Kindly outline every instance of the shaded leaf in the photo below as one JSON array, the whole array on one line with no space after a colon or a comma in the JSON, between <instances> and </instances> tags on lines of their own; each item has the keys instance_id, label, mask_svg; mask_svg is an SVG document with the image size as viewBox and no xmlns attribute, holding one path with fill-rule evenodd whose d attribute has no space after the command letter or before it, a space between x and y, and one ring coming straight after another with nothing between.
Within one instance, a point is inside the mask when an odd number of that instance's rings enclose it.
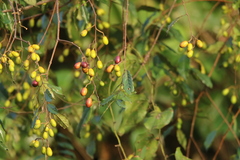
<instances>
[{"instance_id":1,"label":"shaded leaf","mask_svg":"<svg viewBox=\"0 0 240 160\"><path fill-rule=\"evenodd\" d=\"M73 150L75 148L72 146L73 145L67 142L60 142L58 143L57 144L57 145L65 149Z\"/></svg>"},{"instance_id":2,"label":"shaded leaf","mask_svg":"<svg viewBox=\"0 0 240 160\"><path fill-rule=\"evenodd\" d=\"M116 104L120 107L125 108L125 104L123 100L118 99L117 101L116 99Z\"/></svg>"},{"instance_id":3,"label":"shaded leaf","mask_svg":"<svg viewBox=\"0 0 240 160\"><path fill-rule=\"evenodd\" d=\"M185 134L181 131L183 130L178 129L176 135L177 133L177 139L181 146L185 149L186 149L187 141Z\"/></svg>"},{"instance_id":4,"label":"shaded leaf","mask_svg":"<svg viewBox=\"0 0 240 160\"><path fill-rule=\"evenodd\" d=\"M217 134L217 131L213 131L209 133L205 141L204 142L204 146L207 151L208 149L211 145Z\"/></svg>"},{"instance_id":5,"label":"shaded leaf","mask_svg":"<svg viewBox=\"0 0 240 160\"><path fill-rule=\"evenodd\" d=\"M130 93L134 92L134 86L132 77L129 71L128 70L124 72L122 82L124 90L129 94L132 94Z\"/></svg>"},{"instance_id":6,"label":"shaded leaf","mask_svg":"<svg viewBox=\"0 0 240 160\"><path fill-rule=\"evenodd\" d=\"M202 83L206 85L207 87L212 88L213 85L210 79L210 77L206 76L208 75L202 74L199 70L195 69L192 69L194 75L195 75L200 79Z\"/></svg>"},{"instance_id":7,"label":"shaded leaf","mask_svg":"<svg viewBox=\"0 0 240 160\"><path fill-rule=\"evenodd\" d=\"M192 160L188 158L183 155L181 151L180 147L177 147L176 151L175 152L175 156L176 160Z\"/></svg>"},{"instance_id":8,"label":"shaded leaf","mask_svg":"<svg viewBox=\"0 0 240 160\"><path fill-rule=\"evenodd\" d=\"M81 138L80 132L81 130L83 125L88 117L88 116L90 112L90 108L86 107L85 107L83 112L82 117L80 120L80 121L77 126L76 133L77 137Z\"/></svg>"},{"instance_id":9,"label":"shaded leaf","mask_svg":"<svg viewBox=\"0 0 240 160\"><path fill-rule=\"evenodd\" d=\"M146 118L145 123L144 121L144 125L148 130L155 129L160 129L167 125L168 124L169 124L173 116L173 110L172 108L168 108L168 109L162 112L158 109L156 109L150 113L150 117Z\"/></svg>"},{"instance_id":10,"label":"shaded leaf","mask_svg":"<svg viewBox=\"0 0 240 160\"><path fill-rule=\"evenodd\" d=\"M186 15L185 13L184 15L182 15L178 17L174 20L168 25L167 33L168 33L172 26L182 17Z\"/></svg>"},{"instance_id":11,"label":"shaded leaf","mask_svg":"<svg viewBox=\"0 0 240 160\"><path fill-rule=\"evenodd\" d=\"M115 95L114 94L110 95L110 96L106 98L101 101L100 105L105 105L109 103L111 101L112 101Z\"/></svg>"},{"instance_id":12,"label":"shaded leaf","mask_svg":"<svg viewBox=\"0 0 240 160\"><path fill-rule=\"evenodd\" d=\"M51 104L48 104L47 107L48 111L53 114L57 114L58 112L57 107L56 109L55 105Z\"/></svg>"},{"instance_id":13,"label":"shaded leaf","mask_svg":"<svg viewBox=\"0 0 240 160\"><path fill-rule=\"evenodd\" d=\"M181 85L181 87L184 93L188 95L188 99L189 99L191 103L193 103L194 97L194 91L184 82L182 82Z\"/></svg>"},{"instance_id":14,"label":"shaded leaf","mask_svg":"<svg viewBox=\"0 0 240 160\"><path fill-rule=\"evenodd\" d=\"M68 150L61 150L59 151L62 155L63 154L70 156L74 159L76 159L76 156L72 151Z\"/></svg>"},{"instance_id":15,"label":"shaded leaf","mask_svg":"<svg viewBox=\"0 0 240 160\"><path fill-rule=\"evenodd\" d=\"M3 123L0 119L0 125L1 123L0 128L0 145L4 150L8 150L8 148L6 146L4 142L5 142L5 139L6 131L4 127Z\"/></svg>"},{"instance_id":16,"label":"shaded leaf","mask_svg":"<svg viewBox=\"0 0 240 160\"><path fill-rule=\"evenodd\" d=\"M47 102L51 102L54 98L54 95L51 93L50 93L49 89L46 89L44 93L44 97Z\"/></svg>"},{"instance_id":17,"label":"shaded leaf","mask_svg":"<svg viewBox=\"0 0 240 160\"><path fill-rule=\"evenodd\" d=\"M68 119L66 117L59 113L55 114L54 113L54 118L59 125L65 129L70 126Z\"/></svg>"},{"instance_id":18,"label":"shaded leaf","mask_svg":"<svg viewBox=\"0 0 240 160\"><path fill-rule=\"evenodd\" d=\"M91 140L88 144L86 148L87 153L92 156L94 156L94 155L96 151L96 144L94 139L91 139Z\"/></svg>"},{"instance_id":19,"label":"shaded leaf","mask_svg":"<svg viewBox=\"0 0 240 160\"><path fill-rule=\"evenodd\" d=\"M187 78L187 75L189 71L190 66L189 68L190 64L189 66L190 62L189 59L186 55L182 55L178 61L177 70L180 75L185 79Z\"/></svg>"}]
</instances>

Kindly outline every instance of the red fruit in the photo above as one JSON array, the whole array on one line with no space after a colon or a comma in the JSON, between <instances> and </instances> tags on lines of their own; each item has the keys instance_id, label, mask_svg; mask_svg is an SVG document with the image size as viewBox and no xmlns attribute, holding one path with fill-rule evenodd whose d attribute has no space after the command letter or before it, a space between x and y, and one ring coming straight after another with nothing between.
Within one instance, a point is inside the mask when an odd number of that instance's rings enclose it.
<instances>
[{"instance_id":1,"label":"red fruit","mask_svg":"<svg viewBox=\"0 0 240 160\"><path fill-rule=\"evenodd\" d=\"M35 79L32 83L33 88L34 87L37 87L38 85L38 83Z\"/></svg>"},{"instance_id":2,"label":"red fruit","mask_svg":"<svg viewBox=\"0 0 240 160\"><path fill-rule=\"evenodd\" d=\"M121 57L120 56L116 56L115 59L115 63L117 64L121 62Z\"/></svg>"},{"instance_id":3,"label":"red fruit","mask_svg":"<svg viewBox=\"0 0 240 160\"><path fill-rule=\"evenodd\" d=\"M92 98L88 98L86 101L86 105L89 109L92 105Z\"/></svg>"},{"instance_id":4,"label":"red fruit","mask_svg":"<svg viewBox=\"0 0 240 160\"><path fill-rule=\"evenodd\" d=\"M85 87L81 89L80 93L83 97L84 96L86 95L88 91L86 87Z\"/></svg>"},{"instance_id":5,"label":"red fruit","mask_svg":"<svg viewBox=\"0 0 240 160\"><path fill-rule=\"evenodd\" d=\"M88 67L88 63L86 62L82 62L81 65L83 68L87 68Z\"/></svg>"},{"instance_id":6,"label":"red fruit","mask_svg":"<svg viewBox=\"0 0 240 160\"><path fill-rule=\"evenodd\" d=\"M78 62L74 64L74 68L77 69L79 69L81 66L81 62Z\"/></svg>"}]
</instances>

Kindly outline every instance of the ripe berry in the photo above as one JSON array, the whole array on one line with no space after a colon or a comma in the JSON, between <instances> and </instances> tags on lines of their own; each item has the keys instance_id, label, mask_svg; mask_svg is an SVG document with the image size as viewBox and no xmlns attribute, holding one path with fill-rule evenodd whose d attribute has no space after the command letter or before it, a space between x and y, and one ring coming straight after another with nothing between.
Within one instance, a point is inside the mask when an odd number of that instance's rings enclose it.
<instances>
[{"instance_id":1,"label":"ripe berry","mask_svg":"<svg viewBox=\"0 0 240 160\"><path fill-rule=\"evenodd\" d=\"M182 41L179 46L182 48L183 48L187 47L188 43L188 41Z\"/></svg>"},{"instance_id":2,"label":"ripe berry","mask_svg":"<svg viewBox=\"0 0 240 160\"><path fill-rule=\"evenodd\" d=\"M115 59L115 63L117 64L121 62L121 57L120 56L116 56Z\"/></svg>"},{"instance_id":3,"label":"ripe berry","mask_svg":"<svg viewBox=\"0 0 240 160\"><path fill-rule=\"evenodd\" d=\"M88 89L85 87L81 89L80 94L83 96L87 95Z\"/></svg>"},{"instance_id":4,"label":"ripe berry","mask_svg":"<svg viewBox=\"0 0 240 160\"><path fill-rule=\"evenodd\" d=\"M111 73L114 67L115 66L111 64L111 65L108 66L106 70L107 73Z\"/></svg>"},{"instance_id":5,"label":"ripe berry","mask_svg":"<svg viewBox=\"0 0 240 160\"><path fill-rule=\"evenodd\" d=\"M35 79L32 83L33 88L34 87L37 87L38 85L38 83Z\"/></svg>"},{"instance_id":6,"label":"ripe berry","mask_svg":"<svg viewBox=\"0 0 240 160\"><path fill-rule=\"evenodd\" d=\"M86 101L86 105L89 109L92 105L92 98L88 98Z\"/></svg>"},{"instance_id":7,"label":"ripe berry","mask_svg":"<svg viewBox=\"0 0 240 160\"><path fill-rule=\"evenodd\" d=\"M81 62L78 62L74 64L74 68L77 69L79 69L81 66Z\"/></svg>"},{"instance_id":8,"label":"ripe berry","mask_svg":"<svg viewBox=\"0 0 240 160\"><path fill-rule=\"evenodd\" d=\"M87 68L88 67L88 63L86 62L82 62L81 65L83 68Z\"/></svg>"}]
</instances>

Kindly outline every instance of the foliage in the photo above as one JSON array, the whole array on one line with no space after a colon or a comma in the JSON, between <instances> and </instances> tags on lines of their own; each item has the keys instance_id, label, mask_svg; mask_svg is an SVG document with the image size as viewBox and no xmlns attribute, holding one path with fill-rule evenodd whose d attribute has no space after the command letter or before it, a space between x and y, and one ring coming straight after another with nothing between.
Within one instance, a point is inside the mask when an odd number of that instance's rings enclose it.
<instances>
[{"instance_id":1,"label":"foliage","mask_svg":"<svg viewBox=\"0 0 240 160\"><path fill-rule=\"evenodd\" d=\"M11 1L4 0L0 2L0 95L0 159L105 159L127 159L131 160L172 159L180 160L199 159L239 159L240 155L239 146L240 126L239 84L240 44L239 15L240 1L219 1L173 0L169 1L143 0L99 0L95 1L91 0L37 0Z\"/></svg>"}]
</instances>

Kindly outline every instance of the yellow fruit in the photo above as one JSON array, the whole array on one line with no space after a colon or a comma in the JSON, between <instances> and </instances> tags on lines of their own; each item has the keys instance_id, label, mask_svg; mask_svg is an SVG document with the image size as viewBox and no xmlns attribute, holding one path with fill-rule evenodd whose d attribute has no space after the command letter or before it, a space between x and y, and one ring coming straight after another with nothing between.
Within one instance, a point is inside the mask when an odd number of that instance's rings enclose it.
<instances>
[{"instance_id":1,"label":"yellow fruit","mask_svg":"<svg viewBox=\"0 0 240 160\"><path fill-rule=\"evenodd\" d=\"M57 125L56 121L53 119L52 120L51 118L50 123L53 127L56 127Z\"/></svg>"},{"instance_id":2,"label":"yellow fruit","mask_svg":"<svg viewBox=\"0 0 240 160\"><path fill-rule=\"evenodd\" d=\"M87 132L84 136L84 138L88 138L90 136L90 132Z\"/></svg>"},{"instance_id":3,"label":"yellow fruit","mask_svg":"<svg viewBox=\"0 0 240 160\"><path fill-rule=\"evenodd\" d=\"M23 89L28 90L26 89L30 89L30 86L28 82L24 82L23 85Z\"/></svg>"},{"instance_id":4,"label":"yellow fruit","mask_svg":"<svg viewBox=\"0 0 240 160\"><path fill-rule=\"evenodd\" d=\"M48 132L44 131L42 136L44 140L45 139L48 139Z\"/></svg>"},{"instance_id":5,"label":"yellow fruit","mask_svg":"<svg viewBox=\"0 0 240 160\"><path fill-rule=\"evenodd\" d=\"M33 53L34 52L34 48L30 45L29 47L28 45L28 52Z\"/></svg>"},{"instance_id":6,"label":"yellow fruit","mask_svg":"<svg viewBox=\"0 0 240 160\"><path fill-rule=\"evenodd\" d=\"M120 77L122 75L121 72L122 71L118 71L115 73L117 77Z\"/></svg>"},{"instance_id":7,"label":"yellow fruit","mask_svg":"<svg viewBox=\"0 0 240 160\"><path fill-rule=\"evenodd\" d=\"M100 86L104 86L106 84L102 81L100 81Z\"/></svg>"},{"instance_id":8,"label":"yellow fruit","mask_svg":"<svg viewBox=\"0 0 240 160\"><path fill-rule=\"evenodd\" d=\"M54 133L52 129L49 129L48 133L50 137L54 137Z\"/></svg>"},{"instance_id":9,"label":"yellow fruit","mask_svg":"<svg viewBox=\"0 0 240 160\"><path fill-rule=\"evenodd\" d=\"M50 128L47 126L45 128L46 133L47 132L48 132Z\"/></svg>"},{"instance_id":10,"label":"yellow fruit","mask_svg":"<svg viewBox=\"0 0 240 160\"><path fill-rule=\"evenodd\" d=\"M19 53L15 51L11 51L11 54L15 57L19 57L21 55Z\"/></svg>"},{"instance_id":11,"label":"yellow fruit","mask_svg":"<svg viewBox=\"0 0 240 160\"><path fill-rule=\"evenodd\" d=\"M38 69L40 73L44 73L45 71L45 69L41 66L39 66Z\"/></svg>"},{"instance_id":12,"label":"yellow fruit","mask_svg":"<svg viewBox=\"0 0 240 160\"><path fill-rule=\"evenodd\" d=\"M97 66L100 70L101 69L103 68L103 64L102 61L98 60L97 62Z\"/></svg>"},{"instance_id":13,"label":"yellow fruit","mask_svg":"<svg viewBox=\"0 0 240 160\"><path fill-rule=\"evenodd\" d=\"M38 148L40 143L39 142L38 140L35 140L34 144L32 145L36 148Z\"/></svg>"},{"instance_id":14,"label":"yellow fruit","mask_svg":"<svg viewBox=\"0 0 240 160\"><path fill-rule=\"evenodd\" d=\"M33 71L30 76L33 80L37 75L37 72L35 71Z\"/></svg>"},{"instance_id":15,"label":"yellow fruit","mask_svg":"<svg viewBox=\"0 0 240 160\"><path fill-rule=\"evenodd\" d=\"M88 58L89 57L91 53L91 49L89 48L87 48L85 54Z\"/></svg>"},{"instance_id":16,"label":"yellow fruit","mask_svg":"<svg viewBox=\"0 0 240 160\"><path fill-rule=\"evenodd\" d=\"M109 28L110 26L111 25L107 22L102 22L102 26L105 28Z\"/></svg>"},{"instance_id":17,"label":"yellow fruit","mask_svg":"<svg viewBox=\"0 0 240 160\"><path fill-rule=\"evenodd\" d=\"M39 75L37 75L35 79L37 82L41 82L41 76Z\"/></svg>"},{"instance_id":18,"label":"yellow fruit","mask_svg":"<svg viewBox=\"0 0 240 160\"><path fill-rule=\"evenodd\" d=\"M38 44L34 44L32 45L31 45L33 49L38 50L40 49L40 46Z\"/></svg>"},{"instance_id":19,"label":"yellow fruit","mask_svg":"<svg viewBox=\"0 0 240 160\"><path fill-rule=\"evenodd\" d=\"M225 88L222 92L222 93L225 97L229 92L230 91L229 88Z\"/></svg>"},{"instance_id":20,"label":"yellow fruit","mask_svg":"<svg viewBox=\"0 0 240 160\"><path fill-rule=\"evenodd\" d=\"M182 48L184 48L188 46L188 41L182 41L179 46Z\"/></svg>"},{"instance_id":21,"label":"yellow fruit","mask_svg":"<svg viewBox=\"0 0 240 160\"><path fill-rule=\"evenodd\" d=\"M16 63L19 64L21 64L22 61L20 57L17 57L16 59Z\"/></svg>"},{"instance_id":22,"label":"yellow fruit","mask_svg":"<svg viewBox=\"0 0 240 160\"><path fill-rule=\"evenodd\" d=\"M194 52L192 51L194 50L189 50L187 53L187 57L191 58L192 57Z\"/></svg>"},{"instance_id":23,"label":"yellow fruit","mask_svg":"<svg viewBox=\"0 0 240 160\"><path fill-rule=\"evenodd\" d=\"M37 141L33 140L32 140L29 145L30 146L34 146L34 143Z\"/></svg>"},{"instance_id":24,"label":"yellow fruit","mask_svg":"<svg viewBox=\"0 0 240 160\"><path fill-rule=\"evenodd\" d=\"M38 118L38 120L36 120L34 127L34 129L37 129L41 127L41 122Z\"/></svg>"},{"instance_id":25,"label":"yellow fruit","mask_svg":"<svg viewBox=\"0 0 240 160\"><path fill-rule=\"evenodd\" d=\"M49 147L47 147L47 151L46 152L47 156L52 156L53 154L52 149Z\"/></svg>"},{"instance_id":26,"label":"yellow fruit","mask_svg":"<svg viewBox=\"0 0 240 160\"><path fill-rule=\"evenodd\" d=\"M14 72L15 68L14 69L14 65L9 65L9 67L8 67L10 72Z\"/></svg>"},{"instance_id":27,"label":"yellow fruit","mask_svg":"<svg viewBox=\"0 0 240 160\"><path fill-rule=\"evenodd\" d=\"M201 40L197 40L197 46L200 48L204 47L203 46L203 42Z\"/></svg>"},{"instance_id":28,"label":"yellow fruit","mask_svg":"<svg viewBox=\"0 0 240 160\"><path fill-rule=\"evenodd\" d=\"M80 76L80 71L76 70L75 72L74 70L74 77L77 78Z\"/></svg>"},{"instance_id":29,"label":"yellow fruit","mask_svg":"<svg viewBox=\"0 0 240 160\"><path fill-rule=\"evenodd\" d=\"M23 100L22 95L19 91L16 95L16 98L18 102L22 102L22 98Z\"/></svg>"},{"instance_id":30,"label":"yellow fruit","mask_svg":"<svg viewBox=\"0 0 240 160\"><path fill-rule=\"evenodd\" d=\"M91 29L92 25L93 24L89 23L86 25L86 28L89 32Z\"/></svg>"},{"instance_id":31,"label":"yellow fruit","mask_svg":"<svg viewBox=\"0 0 240 160\"><path fill-rule=\"evenodd\" d=\"M36 55L36 60L37 62L40 61L40 57L37 53Z\"/></svg>"},{"instance_id":32,"label":"yellow fruit","mask_svg":"<svg viewBox=\"0 0 240 160\"><path fill-rule=\"evenodd\" d=\"M10 100L6 100L4 104L4 107L9 107L11 103L11 101Z\"/></svg>"},{"instance_id":33,"label":"yellow fruit","mask_svg":"<svg viewBox=\"0 0 240 160\"><path fill-rule=\"evenodd\" d=\"M108 45L109 41L107 37L105 36L104 35L102 39L104 44L107 45Z\"/></svg>"},{"instance_id":34,"label":"yellow fruit","mask_svg":"<svg viewBox=\"0 0 240 160\"><path fill-rule=\"evenodd\" d=\"M93 77L95 74L93 69L91 68L89 68L88 73L89 76Z\"/></svg>"},{"instance_id":35,"label":"yellow fruit","mask_svg":"<svg viewBox=\"0 0 240 160\"><path fill-rule=\"evenodd\" d=\"M102 135L103 134L99 133L97 135L97 140L100 141L102 140Z\"/></svg>"},{"instance_id":36,"label":"yellow fruit","mask_svg":"<svg viewBox=\"0 0 240 160\"><path fill-rule=\"evenodd\" d=\"M69 48L65 48L63 51L63 55L66 56L70 55L69 54Z\"/></svg>"},{"instance_id":37,"label":"yellow fruit","mask_svg":"<svg viewBox=\"0 0 240 160\"><path fill-rule=\"evenodd\" d=\"M102 8L98 8L100 9L97 9L97 15L100 16L101 16L105 14L105 12Z\"/></svg>"},{"instance_id":38,"label":"yellow fruit","mask_svg":"<svg viewBox=\"0 0 240 160\"><path fill-rule=\"evenodd\" d=\"M3 65L0 63L0 70L4 69L3 68Z\"/></svg>"},{"instance_id":39,"label":"yellow fruit","mask_svg":"<svg viewBox=\"0 0 240 160\"><path fill-rule=\"evenodd\" d=\"M86 29L82 31L81 32L81 36L84 37L87 35L88 31Z\"/></svg>"},{"instance_id":40,"label":"yellow fruit","mask_svg":"<svg viewBox=\"0 0 240 160\"><path fill-rule=\"evenodd\" d=\"M232 95L231 98L231 102L232 104L236 104L237 100L237 96L236 95Z\"/></svg>"},{"instance_id":41,"label":"yellow fruit","mask_svg":"<svg viewBox=\"0 0 240 160\"><path fill-rule=\"evenodd\" d=\"M120 71L120 66L116 64L114 67L114 69L116 72Z\"/></svg>"},{"instance_id":42,"label":"yellow fruit","mask_svg":"<svg viewBox=\"0 0 240 160\"><path fill-rule=\"evenodd\" d=\"M22 98L24 99L22 100L27 100L28 99L30 94L30 90L26 90L23 94Z\"/></svg>"},{"instance_id":43,"label":"yellow fruit","mask_svg":"<svg viewBox=\"0 0 240 160\"><path fill-rule=\"evenodd\" d=\"M8 61L9 65L10 65L14 66L15 64L10 58Z\"/></svg>"},{"instance_id":44,"label":"yellow fruit","mask_svg":"<svg viewBox=\"0 0 240 160\"><path fill-rule=\"evenodd\" d=\"M37 53L33 52L31 54L31 59L34 61L38 60L37 59Z\"/></svg>"},{"instance_id":45,"label":"yellow fruit","mask_svg":"<svg viewBox=\"0 0 240 160\"><path fill-rule=\"evenodd\" d=\"M23 67L28 67L30 63L29 64L29 60L25 60L23 65L25 66Z\"/></svg>"},{"instance_id":46,"label":"yellow fruit","mask_svg":"<svg viewBox=\"0 0 240 160\"><path fill-rule=\"evenodd\" d=\"M5 63L7 62L7 58L6 54L3 54L2 58L1 56L1 60L4 64Z\"/></svg>"},{"instance_id":47,"label":"yellow fruit","mask_svg":"<svg viewBox=\"0 0 240 160\"><path fill-rule=\"evenodd\" d=\"M182 106L186 106L187 104L187 100L186 99L182 99L182 103L181 101Z\"/></svg>"},{"instance_id":48,"label":"yellow fruit","mask_svg":"<svg viewBox=\"0 0 240 160\"><path fill-rule=\"evenodd\" d=\"M96 58L97 54L95 50L93 49L92 48L90 55L92 58Z\"/></svg>"},{"instance_id":49,"label":"yellow fruit","mask_svg":"<svg viewBox=\"0 0 240 160\"><path fill-rule=\"evenodd\" d=\"M98 23L98 27L100 30L104 29L104 27L102 23Z\"/></svg>"},{"instance_id":50,"label":"yellow fruit","mask_svg":"<svg viewBox=\"0 0 240 160\"><path fill-rule=\"evenodd\" d=\"M43 146L41 152L43 153L41 154L46 154L46 148L47 147Z\"/></svg>"},{"instance_id":51,"label":"yellow fruit","mask_svg":"<svg viewBox=\"0 0 240 160\"><path fill-rule=\"evenodd\" d=\"M58 60L60 63L64 62L64 56L63 55L59 55Z\"/></svg>"},{"instance_id":52,"label":"yellow fruit","mask_svg":"<svg viewBox=\"0 0 240 160\"><path fill-rule=\"evenodd\" d=\"M187 50L189 51L193 49L193 44L192 43L188 43L187 48L188 46Z\"/></svg>"}]
</instances>

